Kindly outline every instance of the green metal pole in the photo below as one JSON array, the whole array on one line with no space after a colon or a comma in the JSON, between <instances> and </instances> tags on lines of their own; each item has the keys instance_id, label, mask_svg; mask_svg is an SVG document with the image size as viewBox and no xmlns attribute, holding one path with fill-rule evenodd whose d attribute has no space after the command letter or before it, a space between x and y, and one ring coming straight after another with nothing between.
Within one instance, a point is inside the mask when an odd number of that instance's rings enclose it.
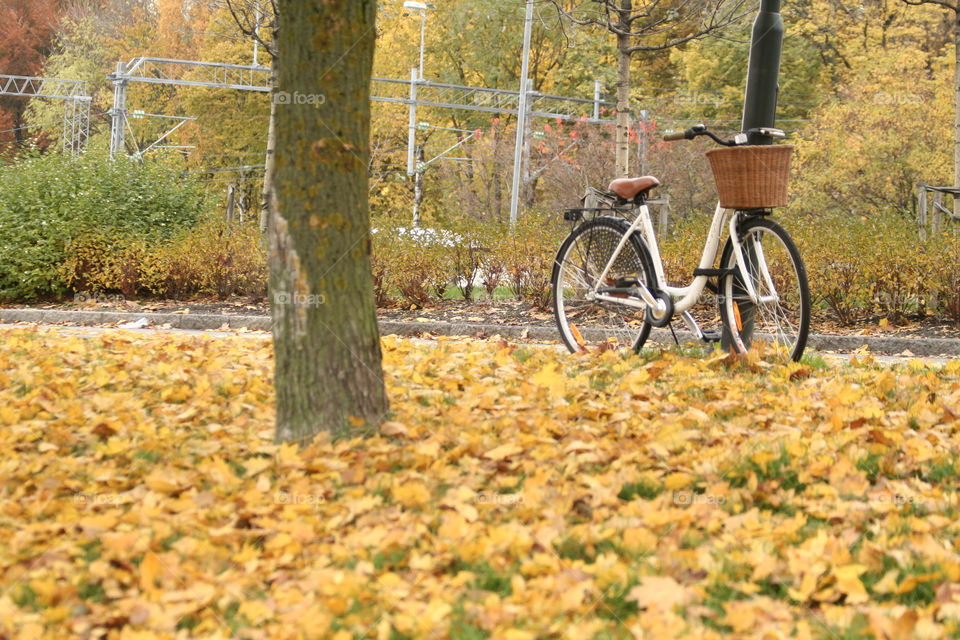
<instances>
[{"instance_id":1,"label":"green metal pole","mask_svg":"<svg viewBox=\"0 0 960 640\"><path fill-rule=\"evenodd\" d=\"M753 27L742 126L744 131L760 127L773 127L775 123L777 101L779 90L779 74L784 32L784 27L780 11L780 0L763 0ZM773 141L769 137L752 135L749 140L749 144L769 144Z\"/></svg>"},{"instance_id":2,"label":"green metal pole","mask_svg":"<svg viewBox=\"0 0 960 640\"><path fill-rule=\"evenodd\" d=\"M783 20L780 14L780 0L762 0L760 10L754 23L752 34L742 126L743 131L761 127L771 127L775 126L777 100L779 91L779 76L784 30ZM738 305L742 326L741 337L748 344L752 339L756 309L748 302ZM752 145L772 144L771 138L750 133L748 143ZM730 350L733 339L725 325L722 334L721 346L726 351ZM753 262L754 252L749 245L746 249L745 260L749 266ZM746 292L735 282L734 291L741 299L746 296Z\"/></svg>"}]
</instances>

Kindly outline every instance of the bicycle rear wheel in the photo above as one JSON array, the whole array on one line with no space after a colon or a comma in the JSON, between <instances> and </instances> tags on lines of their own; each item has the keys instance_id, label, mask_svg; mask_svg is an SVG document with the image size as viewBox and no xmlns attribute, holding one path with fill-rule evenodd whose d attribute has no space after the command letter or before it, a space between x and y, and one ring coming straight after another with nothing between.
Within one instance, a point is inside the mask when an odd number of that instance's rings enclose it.
<instances>
[{"instance_id":1,"label":"bicycle rear wheel","mask_svg":"<svg viewBox=\"0 0 960 640\"><path fill-rule=\"evenodd\" d=\"M747 295L744 277L739 268L731 240L727 240L721 258L721 267L732 271L720 279L718 297L722 321L730 331L733 347L742 354L755 348L773 351L774 358L783 361L799 361L805 348L809 329L810 307L810 294L804 265L795 244L787 232L775 222L766 218L754 218L742 223L739 230L741 246L749 277L759 299L756 303Z\"/></svg>"},{"instance_id":2,"label":"bicycle rear wheel","mask_svg":"<svg viewBox=\"0 0 960 640\"><path fill-rule=\"evenodd\" d=\"M625 221L615 218L601 217L583 224L574 230L561 246L554 264L552 278L555 316L564 344L572 352L600 349L614 349L639 351L649 336L651 325L645 320L645 309L587 299L586 295L593 287L629 226ZM648 250L637 236L633 235L624 246L605 278L604 286L616 286L621 283L637 281L652 290L655 280Z\"/></svg>"}]
</instances>

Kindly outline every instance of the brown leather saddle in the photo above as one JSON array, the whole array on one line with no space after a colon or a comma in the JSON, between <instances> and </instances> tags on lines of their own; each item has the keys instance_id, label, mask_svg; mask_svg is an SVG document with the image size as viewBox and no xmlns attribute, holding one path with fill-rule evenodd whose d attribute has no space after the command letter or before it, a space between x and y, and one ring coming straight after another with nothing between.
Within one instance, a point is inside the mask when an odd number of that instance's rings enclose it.
<instances>
[{"instance_id":1,"label":"brown leather saddle","mask_svg":"<svg viewBox=\"0 0 960 640\"><path fill-rule=\"evenodd\" d=\"M635 178L625 178L613 180L607 189L625 200L632 200L639 194L645 194L651 189L659 185L660 181L655 176L644 176Z\"/></svg>"}]
</instances>

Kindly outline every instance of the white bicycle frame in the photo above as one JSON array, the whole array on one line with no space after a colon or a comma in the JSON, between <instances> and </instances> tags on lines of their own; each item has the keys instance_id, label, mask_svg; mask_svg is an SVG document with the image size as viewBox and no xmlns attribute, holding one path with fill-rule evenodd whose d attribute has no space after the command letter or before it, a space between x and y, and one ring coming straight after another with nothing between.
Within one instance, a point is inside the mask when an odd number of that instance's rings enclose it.
<instances>
[{"instance_id":1,"label":"white bicycle frame","mask_svg":"<svg viewBox=\"0 0 960 640\"><path fill-rule=\"evenodd\" d=\"M699 337L704 337L689 312L699 299L709 280L709 276L696 276L689 285L682 287L672 287L666 281L664 269L648 206L644 203L637 207L638 214L619 242L600 276L587 294L586 298L641 309L649 308L660 315L666 312L666 303L656 298L648 288L641 283L638 288L642 301L600 293L601 285L621 252L635 231L640 230L652 258L658 289L666 292L675 300L674 313L681 314L688 327ZM718 202L699 265L699 269L712 269L719 251L722 229L730 211L721 207ZM741 278L749 299L755 304L767 304L779 300L759 243L755 243L754 249L760 274L772 295L758 296L751 278ZM742 214L734 213L729 218L729 234L739 270L744 274L748 272L741 244L736 229Z\"/></svg>"}]
</instances>

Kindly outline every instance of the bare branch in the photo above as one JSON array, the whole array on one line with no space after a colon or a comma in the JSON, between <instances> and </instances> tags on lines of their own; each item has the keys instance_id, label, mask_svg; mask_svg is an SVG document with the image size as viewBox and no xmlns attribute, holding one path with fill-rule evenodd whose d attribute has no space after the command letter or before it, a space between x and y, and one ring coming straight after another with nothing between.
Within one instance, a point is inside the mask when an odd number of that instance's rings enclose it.
<instances>
[{"instance_id":1,"label":"bare branch","mask_svg":"<svg viewBox=\"0 0 960 640\"><path fill-rule=\"evenodd\" d=\"M954 12L960 15L960 3L952 4L944 0L902 0L906 5L919 6L929 4L938 5Z\"/></svg>"},{"instance_id":2,"label":"bare branch","mask_svg":"<svg viewBox=\"0 0 960 640\"><path fill-rule=\"evenodd\" d=\"M251 9L250 0L224 0L224 5L231 15L237 27L244 36L256 40L270 56L272 61L276 61L277 53L276 45L278 32L277 9L275 0L269 0L270 11L261 11L260 19L269 16L268 20L261 22L257 19L255 10ZM272 38L269 42L261 36L262 29L266 29L272 34Z\"/></svg>"}]
</instances>

